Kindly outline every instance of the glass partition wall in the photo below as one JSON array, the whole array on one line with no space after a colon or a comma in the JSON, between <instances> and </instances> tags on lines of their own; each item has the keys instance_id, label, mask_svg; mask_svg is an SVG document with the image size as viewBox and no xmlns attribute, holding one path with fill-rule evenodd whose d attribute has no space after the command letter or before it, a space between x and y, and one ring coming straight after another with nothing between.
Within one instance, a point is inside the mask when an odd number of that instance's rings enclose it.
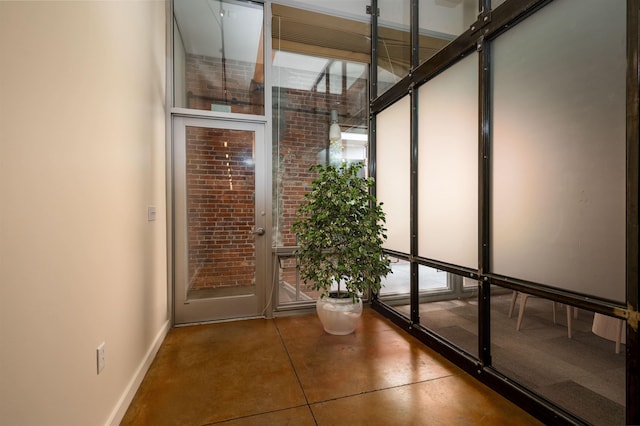
<instances>
[{"instance_id":1,"label":"glass partition wall","mask_svg":"<svg viewBox=\"0 0 640 426\"><path fill-rule=\"evenodd\" d=\"M177 0L174 2L173 43L173 108L192 110L198 115L202 111L259 115L265 115L264 100L263 21L263 5L249 1L235 2L220 0L203 1L199 0L189 1Z\"/></svg>"},{"instance_id":2,"label":"glass partition wall","mask_svg":"<svg viewBox=\"0 0 640 426\"><path fill-rule=\"evenodd\" d=\"M637 313L638 305L638 0L470 1L454 2L407 0L391 12L387 1L371 2L380 12L372 18L374 76L372 80L373 171L378 199L384 202L389 238L385 247L393 259L391 273L373 307L547 423L627 424L640 422ZM404 32L392 39L389 27ZM395 12L395 26L388 23Z\"/></svg>"},{"instance_id":3,"label":"glass partition wall","mask_svg":"<svg viewBox=\"0 0 640 426\"><path fill-rule=\"evenodd\" d=\"M281 5L273 4L271 24L272 38L272 98L273 130L272 134L273 152L273 216L274 220L273 247L275 307L280 311L315 305L317 294L299 279L295 253L297 245L296 236L291 230L297 210L315 175L309 168L317 164L356 162L368 164L370 25L363 6L362 17L354 16L350 19Z\"/></svg>"},{"instance_id":4,"label":"glass partition wall","mask_svg":"<svg viewBox=\"0 0 640 426\"><path fill-rule=\"evenodd\" d=\"M263 311L270 247L266 243L270 234L268 217L262 213L271 205L266 197L270 154L265 148L265 138L264 9L263 4L247 1L203 0L173 0L172 5L172 64L171 144L168 148L168 157L172 207L169 212L173 228L171 234L174 320L175 324L254 316Z\"/></svg>"},{"instance_id":5,"label":"glass partition wall","mask_svg":"<svg viewBox=\"0 0 640 426\"><path fill-rule=\"evenodd\" d=\"M409 1L385 0L377 0L377 7L378 12L376 29L377 33L376 49L377 53L377 77L376 86L378 95L382 94L409 74L412 64L411 21L412 17L411 10L413 4ZM418 31L416 35L418 43L415 47L417 52L416 60L423 62L430 58L467 29L477 19L478 1L418 0Z\"/></svg>"}]
</instances>

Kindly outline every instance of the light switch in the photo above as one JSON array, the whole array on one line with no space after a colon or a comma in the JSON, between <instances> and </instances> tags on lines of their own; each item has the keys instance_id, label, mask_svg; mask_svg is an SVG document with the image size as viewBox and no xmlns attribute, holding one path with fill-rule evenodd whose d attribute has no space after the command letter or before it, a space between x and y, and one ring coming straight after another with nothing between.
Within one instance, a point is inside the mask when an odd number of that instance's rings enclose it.
<instances>
[{"instance_id":1,"label":"light switch","mask_svg":"<svg viewBox=\"0 0 640 426\"><path fill-rule=\"evenodd\" d=\"M148 221L155 221L156 219L156 206L148 206Z\"/></svg>"}]
</instances>

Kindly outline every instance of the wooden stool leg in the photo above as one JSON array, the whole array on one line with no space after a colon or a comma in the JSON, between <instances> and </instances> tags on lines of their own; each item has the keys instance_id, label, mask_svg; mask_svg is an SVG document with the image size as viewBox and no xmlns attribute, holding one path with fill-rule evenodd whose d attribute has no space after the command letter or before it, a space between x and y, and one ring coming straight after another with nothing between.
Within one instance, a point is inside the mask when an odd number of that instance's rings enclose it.
<instances>
[{"instance_id":1,"label":"wooden stool leg","mask_svg":"<svg viewBox=\"0 0 640 426\"><path fill-rule=\"evenodd\" d=\"M615 349L615 353L618 354L620 353L620 347L622 335L623 326L623 321L619 319L618 320L616 326L616 334Z\"/></svg>"},{"instance_id":2,"label":"wooden stool leg","mask_svg":"<svg viewBox=\"0 0 640 426\"><path fill-rule=\"evenodd\" d=\"M517 291L513 291L513 292L510 305L509 312L508 314L509 318L512 318L512 316L516 301L518 293Z\"/></svg>"},{"instance_id":3,"label":"wooden stool leg","mask_svg":"<svg viewBox=\"0 0 640 426\"><path fill-rule=\"evenodd\" d=\"M517 325L516 329L519 331L521 327L522 322L525 308L528 295L526 294L522 294L522 298L521 298L518 316Z\"/></svg>"}]
</instances>

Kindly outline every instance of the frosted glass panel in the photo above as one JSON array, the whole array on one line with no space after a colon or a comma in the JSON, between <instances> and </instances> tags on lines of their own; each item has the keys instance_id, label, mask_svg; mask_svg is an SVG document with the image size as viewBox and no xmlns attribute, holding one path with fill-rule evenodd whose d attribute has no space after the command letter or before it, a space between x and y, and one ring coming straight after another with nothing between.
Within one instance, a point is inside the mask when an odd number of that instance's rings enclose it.
<instances>
[{"instance_id":1,"label":"frosted glass panel","mask_svg":"<svg viewBox=\"0 0 640 426\"><path fill-rule=\"evenodd\" d=\"M478 227L478 56L474 54L459 62L419 88L419 184L419 256L473 268L478 266L477 244Z\"/></svg>"},{"instance_id":2,"label":"frosted glass panel","mask_svg":"<svg viewBox=\"0 0 640 426\"><path fill-rule=\"evenodd\" d=\"M493 45L493 100L492 255L492 272L617 301L625 301L625 26L626 1L583 0L579 2L555 1L498 38Z\"/></svg>"},{"instance_id":3,"label":"frosted glass panel","mask_svg":"<svg viewBox=\"0 0 640 426\"><path fill-rule=\"evenodd\" d=\"M383 209L386 214L387 234L388 238L383 247L387 249L405 253L410 253L410 110L410 102L409 95L405 97L377 115L376 164L376 193L378 201L383 202Z\"/></svg>"}]
</instances>

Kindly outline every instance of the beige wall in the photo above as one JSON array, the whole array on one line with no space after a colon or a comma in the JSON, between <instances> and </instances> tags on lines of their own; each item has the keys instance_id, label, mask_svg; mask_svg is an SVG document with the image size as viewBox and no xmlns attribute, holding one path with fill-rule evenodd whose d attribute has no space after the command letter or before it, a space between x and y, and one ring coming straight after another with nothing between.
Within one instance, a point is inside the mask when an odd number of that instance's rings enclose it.
<instances>
[{"instance_id":1,"label":"beige wall","mask_svg":"<svg viewBox=\"0 0 640 426\"><path fill-rule=\"evenodd\" d=\"M118 420L150 358L168 326L165 170L165 63L166 3L162 0L123 1L29 2L0 2L0 222L0 423L10 425L97 425ZM96 375L96 346L106 341L106 369ZM147 205L157 205L157 221L147 222Z\"/></svg>"}]
</instances>

